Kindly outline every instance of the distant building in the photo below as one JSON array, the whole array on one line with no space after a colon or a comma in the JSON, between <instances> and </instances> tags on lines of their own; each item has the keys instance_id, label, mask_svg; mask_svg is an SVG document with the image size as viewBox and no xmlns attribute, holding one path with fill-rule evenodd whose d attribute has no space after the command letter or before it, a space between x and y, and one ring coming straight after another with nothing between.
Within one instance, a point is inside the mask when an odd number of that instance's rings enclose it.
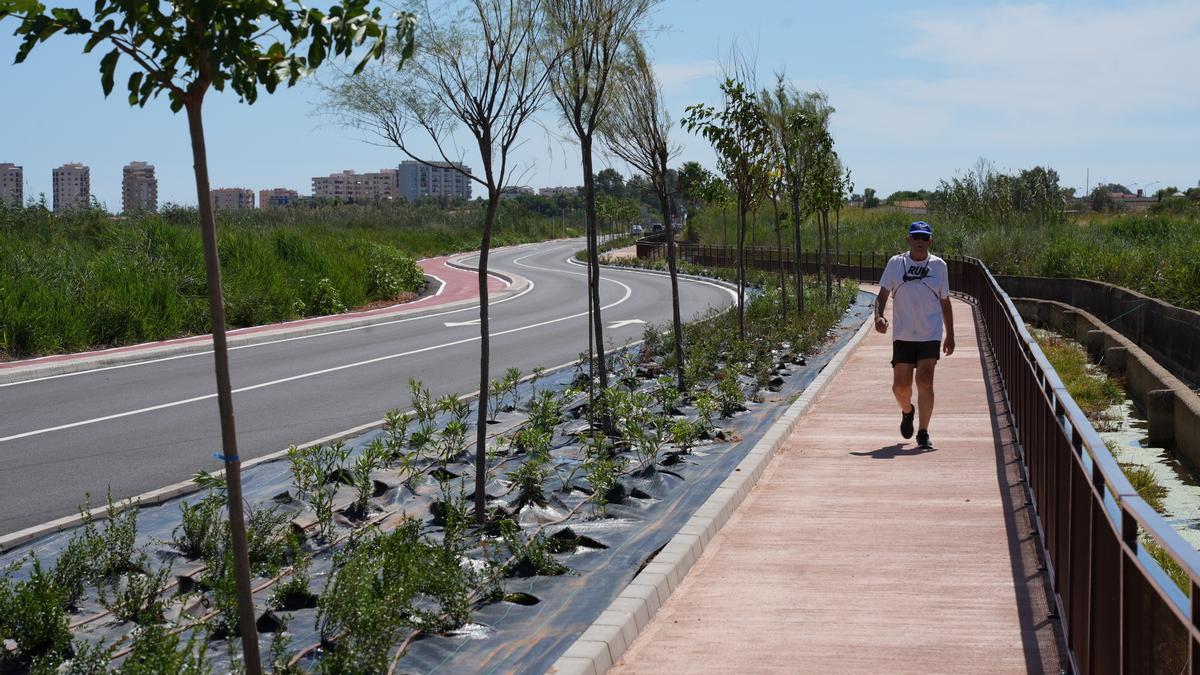
<instances>
[{"instance_id":1,"label":"distant building","mask_svg":"<svg viewBox=\"0 0 1200 675\"><path fill-rule=\"evenodd\" d=\"M914 214L925 214L928 210L927 204L925 200L900 200L892 202L892 206L907 213Z\"/></svg>"},{"instance_id":2,"label":"distant building","mask_svg":"<svg viewBox=\"0 0 1200 675\"><path fill-rule=\"evenodd\" d=\"M147 211L152 212L157 210L157 183L154 166L144 162L131 162L123 167L122 192L122 210L125 214L140 211Z\"/></svg>"},{"instance_id":3,"label":"distant building","mask_svg":"<svg viewBox=\"0 0 1200 675\"><path fill-rule=\"evenodd\" d=\"M221 188L210 190L210 202L214 211L245 209L254 209L254 194L252 190L241 188Z\"/></svg>"},{"instance_id":4,"label":"distant building","mask_svg":"<svg viewBox=\"0 0 1200 675\"><path fill-rule=\"evenodd\" d=\"M520 196L531 196L535 194L535 190L531 187L527 186L509 186L502 191L501 196L503 198L512 198Z\"/></svg>"},{"instance_id":5,"label":"distant building","mask_svg":"<svg viewBox=\"0 0 1200 675\"><path fill-rule=\"evenodd\" d=\"M577 187L574 187L561 186L557 187L548 187L539 189L537 193L541 196L555 196L562 195L573 196L578 194L581 188Z\"/></svg>"},{"instance_id":6,"label":"distant building","mask_svg":"<svg viewBox=\"0 0 1200 675\"><path fill-rule=\"evenodd\" d=\"M371 202L396 199L398 195L398 169L383 169L379 172L358 174L350 169L324 177L316 177L312 179L313 194L315 198L335 199L347 202Z\"/></svg>"},{"instance_id":7,"label":"distant building","mask_svg":"<svg viewBox=\"0 0 1200 675\"><path fill-rule=\"evenodd\" d=\"M23 167L10 163L0 163L0 203L4 203L14 206L21 206L24 200L23 191Z\"/></svg>"},{"instance_id":8,"label":"distant building","mask_svg":"<svg viewBox=\"0 0 1200 675\"><path fill-rule=\"evenodd\" d=\"M85 209L89 207L91 198L90 183L90 169L85 165L78 163L68 163L52 170L53 194L53 209L55 213L73 210Z\"/></svg>"},{"instance_id":9,"label":"distant building","mask_svg":"<svg viewBox=\"0 0 1200 675\"><path fill-rule=\"evenodd\" d=\"M412 160L401 162L399 169L399 195L410 201L414 201L426 197L447 197L466 200L471 198L471 180L468 176L471 172L471 168L461 163L431 162L430 165Z\"/></svg>"},{"instance_id":10,"label":"distant building","mask_svg":"<svg viewBox=\"0 0 1200 675\"><path fill-rule=\"evenodd\" d=\"M263 209L276 208L292 205L298 202L299 196L297 191L285 188L275 188L273 189L265 189L259 191L259 208Z\"/></svg>"}]
</instances>

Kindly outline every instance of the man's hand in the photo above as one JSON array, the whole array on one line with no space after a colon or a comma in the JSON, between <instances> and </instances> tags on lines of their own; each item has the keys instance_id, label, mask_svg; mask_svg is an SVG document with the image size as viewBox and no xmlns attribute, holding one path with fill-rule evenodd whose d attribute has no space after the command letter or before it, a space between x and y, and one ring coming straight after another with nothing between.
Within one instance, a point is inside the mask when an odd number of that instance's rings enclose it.
<instances>
[{"instance_id":1,"label":"man's hand","mask_svg":"<svg viewBox=\"0 0 1200 675\"><path fill-rule=\"evenodd\" d=\"M943 351L946 356L952 355L955 350L955 339L953 333L945 336L943 343Z\"/></svg>"},{"instance_id":2,"label":"man's hand","mask_svg":"<svg viewBox=\"0 0 1200 675\"><path fill-rule=\"evenodd\" d=\"M888 321L885 317L881 316L876 316L875 321L875 326L876 330L880 333L886 333L888 328Z\"/></svg>"}]
</instances>

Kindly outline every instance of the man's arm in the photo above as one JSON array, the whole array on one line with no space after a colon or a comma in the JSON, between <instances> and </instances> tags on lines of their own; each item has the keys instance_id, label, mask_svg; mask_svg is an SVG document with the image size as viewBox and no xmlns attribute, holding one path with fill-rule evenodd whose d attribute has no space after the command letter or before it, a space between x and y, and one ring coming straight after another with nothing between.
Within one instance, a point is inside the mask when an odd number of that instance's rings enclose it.
<instances>
[{"instance_id":1,"label":"man's arm","mask_svg":"<svg viewBox=\"0 0 1200 675\"><path fill-rule=\"evenodd\" d=\"M953 314L950 298L944 298L940 300L945 330L945 337L943 343L943 350L946 356L951 355L955 349L955 344Z\"/></svg>"},{"instance_id":2,"label":"man's arm","mask_svg":"<svg viewBox=\"0 0 1200 675\"><path fill-rule=\"evenodd\" d=\"M878 332L883 333L887 333L888 321L885 316L884 312L890 293L886 287L881 287L877 299L875 307L875 327Z\"/></svg>"}]
</instances>

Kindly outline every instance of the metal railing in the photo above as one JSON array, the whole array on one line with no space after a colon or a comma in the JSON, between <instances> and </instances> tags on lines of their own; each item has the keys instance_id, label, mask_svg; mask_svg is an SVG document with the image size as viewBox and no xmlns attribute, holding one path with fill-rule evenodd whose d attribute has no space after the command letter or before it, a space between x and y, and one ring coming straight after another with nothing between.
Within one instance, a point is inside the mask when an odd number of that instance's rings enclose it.
<instances>
[{"instance_id":1,"label":"metal railing","mask_svg":"<svg viewBox=\"0 0 1200 675\"><path fill-rule=\"evenodd\" d=\"M1083 673L1200 673L1200 555L1136 492L1120 466L1074 400L1027 329L1014 305L982 261L971 258L948 258L951 290L974 301L980 313L996 368L1004 386L1042 546L1073 670ZM876 283L888 258L884 254L838 253L833 274ZM793 270L793 252L770 249L747 249L746 267L766 271ZM734 259L732 248L681 245L680 259L704 266L728 266ZM815 251L802 255L800 263L805 272L815 272L819 257ZM1187 578L1187 589L1181 589L1163 569L1172 564Z\"/></svg>"}]
</instances>

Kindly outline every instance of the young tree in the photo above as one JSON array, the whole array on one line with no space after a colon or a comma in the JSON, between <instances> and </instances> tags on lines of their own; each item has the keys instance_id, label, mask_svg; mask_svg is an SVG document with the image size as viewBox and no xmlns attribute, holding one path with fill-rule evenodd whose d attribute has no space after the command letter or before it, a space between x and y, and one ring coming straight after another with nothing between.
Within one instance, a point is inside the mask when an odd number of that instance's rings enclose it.
<instances>
[{"instance_id":1,"label":"young tree","mask_svg":"<svg viewBox=\"0 0 1200 675\"><path fill-rule=\"evenodd\" d=\"M678 154L680 147L669 140L671 121L662 100L661 89L639 40L632 36L627 43L627 57L615 72L614 87L614 103L600 129L601 137L609 151L645 176L657 197L664 229L667 234L667 255L672 295L672 315L677 386L680 392L686 392L675 239L672 225L670 204L671 188L668 178L668 162Z\"/></svg>"},{"instance_id":2,"label":"young tree","mask_svg":"<svg viewBox=\"0 0 1200 675\"><path fill-rule=\"evenodd\" d=\"M833 141L827 129L820 128L814 134L813 154L807 166L804 180L806 187L806 207L812 212L817 214L824 254L826 302L832 301L832 264L830 256L830 231L829 212L840 207L843 197L848 192L849 172L844 173L839 158L833 147Z\"/></svg>"},{"instance_id":3,"label":"young tree","mask_svg":"<svg viewBox=\"0 0 1200 675\"><path fill-rule=\"evenodd\" d=\"M379 9L368 9L368 0L343 0L326 11L302 7L299 2L223 2L219 0L179 0L165 5L149 0L96 0L90 19L74 8L50 8L35 0L0 0L0 20L11 16L21 21L14 34L23 36L15 60L23 63L34 47L59 33L86 37L85 54L102 44L111 48L100 61L101 86L106 96L113 90L117 63L124 57L134 70L127 81L129 105L142 106L165 92L173 113L184 109L188 122L205 258L222 437L222 454L226 472L229 513L239 595L239 618L246 668L251 673L261 672L245 538L239 457L230 383L217 235L211 203L202 109L208 90L232 89L243 103L254 103L262 86L270 94L281 84L290 86L321 65L327 55L348 56L358 50L362 55L355 70L382 56L391 41ZM397 14L393 37L400 39L398 54L411 54L414 22L410 14Z\"/></svg>"},{"instance_id":4,"label":"young tree","mask_svg":"<svg viewBox=\"0 0 1200 675\"><path fill-rule=\"evenodd\" d=\"M770 126L756 95L742 83L730 78L720 85L724 98L724 107L719 111L711 106L700 104L687 107L683 125L687 130L697 132L712 144L717 153L719 165L730 185L737 204L737 255L739 336L745 336L744 315L745 268L744 252L748 213L763 194L772 161L773 148Z\"/></svg>"},{"instance_id":5,"label":"young tree","mask_svg":"<svg viewBox=\"0 0 1200 675\"><path fill-rule=\"evenodd\" d=\"M787 83L783 74L777 74L775 90L762 92L763 107L770 122L783 171L783 180L790 198L795 266L795 288L798 314L803 316L804 308L801 231L801 225L809 213L804 209L806 189L805 180L807 166L812 158L817 130L828 128L828 121L833 110L822 92L802 92Z\"/></svg>"},{"instance_id":6,"label":"young tree","mask_svg":"<svg viewBox=\"0 0 1200 675\"><path fill-rule=\"evenodd\" d=\"M487 392L490 382L489 304L487 286L488 257L502 193L521 178L510 158L523 126L540 107L548 90L548 66L553 67L556 57L543 54L545 24L541 18L543 3L538 0L472 0L467 11L461 12L450 2L427 10L424 34L412 66L399 73L380 67L326 87L328 109L347 123L387 142L415 161L431 166L448 167L483 187L487 195L477 277L480 301L480 392ZM474 501L476 522L484 524L486 504L486 406L479 404L477 412ZM452 133L461 125L470 133L479 154L483 175L472 174L460 161ZM418 138L431 141L442 161L436 164L417 155L412 143Z\"/></svg>"},{"instance_id":7,"label":"young tree","mask_svg":"<svg viewBox=\"0 0 1200 675\"><path fill-rule=\"evenodd\" d=\"M601 389L608 388L608 375L604 356L603 325L599 294L600 273L597 238L595 177L593 173L593 142L609 101L609 76L624 41L631 35L657 0L545 0L544 6L552 42L563 47L565 53L550 55L557 60L548 66L551 73L552 93L572 134L580 147L582 164L589 275L589 304L592 326L590 332L601 355L593 362L598 366Z\"/></svg>"}]
</instances>

